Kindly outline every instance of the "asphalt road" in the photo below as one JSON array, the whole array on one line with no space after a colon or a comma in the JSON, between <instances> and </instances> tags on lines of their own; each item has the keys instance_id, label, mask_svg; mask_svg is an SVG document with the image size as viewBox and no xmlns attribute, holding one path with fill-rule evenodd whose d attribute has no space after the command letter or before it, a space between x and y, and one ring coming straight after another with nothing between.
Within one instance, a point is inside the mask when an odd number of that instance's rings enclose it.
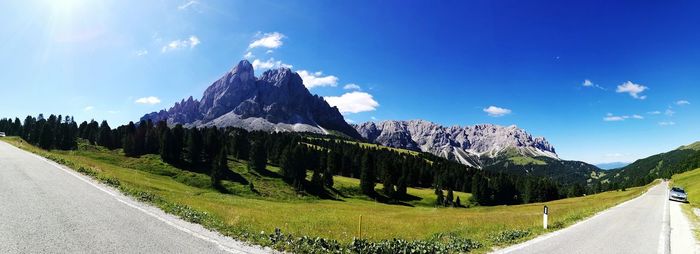
<instances>
[{"instance_id":1,"label":"asphalt road","mask_svg":"<svg viewBox=\"0 0 700 254\"><path fill-rule=\"evenodd\" d=\"M205 229L198 225L186 222L164 213L158 209L135 201L90 179L49 161L0 141L0 253L266 253L270 251L249 246Z\"/></svg>"},{"instance_id":2,"label":"asphalt road","mask_svg":"<svg viewBox=\"0 0 700 254\"><path fill-rule=\"evenodd\" d=\"M516 253L520 254L535 253L633 253L637 254L650 253L670 253L673 245L673 253L694 253L693 245L686 242L694 242L689 228L675 227L672 239L670 222L672 219L669 211L668 190L668 183L664 182L653 187L646 193L639 197L607 210L589 219L569 227L512 247L497 251L495 253ZM673 217L673 221L682 221L682 218ZM673 216L683 216L679 212Z\"/></svg>"}]
</instances>

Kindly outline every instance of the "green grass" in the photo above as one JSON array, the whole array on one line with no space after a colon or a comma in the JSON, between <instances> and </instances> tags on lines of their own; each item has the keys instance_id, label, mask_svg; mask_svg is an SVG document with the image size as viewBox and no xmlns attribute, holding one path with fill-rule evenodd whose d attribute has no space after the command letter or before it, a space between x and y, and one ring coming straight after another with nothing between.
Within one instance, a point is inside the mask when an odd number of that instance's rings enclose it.
<instances>
[{"instance_id":1,"label":"green grass","mask_svg":"<svg viewBox=\"0 0 700 254\"><path fill-rule=\"evenodd\" d=\"M181 170L163 162L156 155L149 155L138 158L127 158L119 151L110 151L84 144L77 151L45 151L30 145L17 138L8 138L2 140L20 148L54 159L75 169L82 167L96 172L98 178L117 179L119 188L143 200L159 199L156 205L169 212L182 216L197 215L195 219L185 218L235 237L261 244L270 244L265 240L254 236L262 231L271 232L278 227L284 233L302 236L322 237L348 244L356 236L359 216L363 216L363 238L374 241L397 238L409 240L424 240L447 234L478 241L485 246L476 252L487 252L493 247L517 243L549 231L559 229L591 215L641 194L648 186L550 202L511 206L456 208L435 208L433 190L409 188L407 192L417 198L404 205L394 205L379 203L359 195L358 180L344 177L334 177L338 200L322 199L314 196L298 194L275 175L279 168L267 166L272 173L263 175L247 171L244 161L231 160L229 165L231 169L253 183L256 191L251 191L248 185L236 182L224 181L224 185L230 194L223 194L210 187L208 175ZM550 207L550 230L542 230L541 225L541 212L543 204ZM471 194L456 192L464 204ZM199 217L211 218L201 223ZM381 191L382 186L378 185L376 190Z\"/></svg>"},{"instance_id":2,"label":"green grass","mask_svg":"<svg viewBox=\"0 0 700 254\"><path fill-rule=\"evenodd\" d=\"M672 185L682 187L687 192L688 196L689 205L683 205L683 209L686 214L691 220L695 225L695 235L696 239L700 240L700 219L692 211L693 208L700 208L700 168L675 175L672 178Z\"/></svg>"},{"instance_id":3,"label":"green grass","mask_svg":"<svg viewBox=\"0 0 700 254\"><path fill-rule=\"evenodd\" d=\"M512 162L516 165L546 165L547 163L541 160L536 159L531 157L521 156L516 156L514 157L509 157L508 160Z\"/></svg>"},{"instance_id":4,"label":"green grass","mask_svg":"<svg viewBox=\"0 0 700 254\"><path fill-rule=\"evenodd\" d=\"M410 154L411 155L415 156L420 154L419 152L411 150L401 148L397 148L385 146L383 146L371 143L360 142L348 140L342 140L342 139L338 141L340 141L351 144L359 144L361 147L365 148L386 149L400 153ZM308 138L306 139L322 139L320 138L306 137ZM328 141L331 139L324 139L322 140Z\"/></svg>"},{"instance_id":5,"label":"green grass","mask_svg":"<svg viewBox=\"0 0 700 254\"><path fill-rule=\"evenodd\" d=\"M685 149L696 150L700 150L700 142L694 142L694 143L687 145L682 146L677 149Z\"/></svg>"}]
</instances>

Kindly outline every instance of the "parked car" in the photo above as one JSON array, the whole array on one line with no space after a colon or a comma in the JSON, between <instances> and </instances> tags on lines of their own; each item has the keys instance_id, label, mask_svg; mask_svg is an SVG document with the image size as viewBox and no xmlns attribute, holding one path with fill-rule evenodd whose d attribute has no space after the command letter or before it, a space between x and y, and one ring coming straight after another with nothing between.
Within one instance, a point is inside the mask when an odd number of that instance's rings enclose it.
<instances>
[{"instance_id":1,"label":"parked car","mask_svg":"<svg viewBox=\"0 0 700 254\"><path fill-rule=\"evenodd\" d=\"M0 132L0 137L5 137L6 135L4 132Z\"/></svg>"},{"instance_id":2,"label":"parked car","mask_svg":"<svg viewBox=\"0 0 700 254\"><path fill-rule=\"evenodd\" d=\"M687 194L683 188L677 187L672 187L669 193L669 200L677 201L682 202L687 202Z\"/></svg>"}]
</instances>

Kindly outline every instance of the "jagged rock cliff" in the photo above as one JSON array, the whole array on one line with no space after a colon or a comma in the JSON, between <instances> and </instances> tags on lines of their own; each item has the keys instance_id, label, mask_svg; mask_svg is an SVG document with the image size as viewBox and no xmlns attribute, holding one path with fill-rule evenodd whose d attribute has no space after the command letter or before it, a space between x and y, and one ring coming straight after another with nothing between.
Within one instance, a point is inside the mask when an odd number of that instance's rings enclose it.
<instances>
[{"instance_id":1,"label":"jagged rock cliff","mask_svg":"<svg viewBox=\"0 0 700 254\"><path fill-rule=\"evenodd\" d=\"M332 107L321 97L312 94L306 89L300 76L296 73L287 68L282 68L266 71L259 78L255 76L252 65L247 60L242 60L231 70L205 90L201 100L196 100L191 97L176 104L168 110L163 110L144 115L140 120L165 121L170 125L181 124L189 127L196 126L215 126L224 127L231 126L244 128L250 130L277 131L299 131L321 133L338 132L354 138L361 138L354 128L346 123L336 107Z\"/></svg>"}]
</instances>

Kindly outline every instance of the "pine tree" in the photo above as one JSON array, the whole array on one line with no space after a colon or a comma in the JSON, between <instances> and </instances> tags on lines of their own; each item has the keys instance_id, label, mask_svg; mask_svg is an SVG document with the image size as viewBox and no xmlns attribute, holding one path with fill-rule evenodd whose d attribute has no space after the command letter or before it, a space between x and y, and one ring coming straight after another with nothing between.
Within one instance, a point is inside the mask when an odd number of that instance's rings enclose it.
<instances>
[{"instance_id":1,"label":"pine tree","mask_svg":"<svg viewBox=\"0 0 700 254\"><path fill-rule=\"evenodd\" d=\"M332 170L331 169L330 164L328 164L328 166L323 170L325 170L323 176L323 182L324 186L328 188L332 188L334 184L333 175L334 175ZM327 161L330 162L330 160Z\"/></svg>"},{"instance_id":2,"label":"pine tree","mask_svg":"<svg viewBox=\"0 0 700 254\"><path fill-rule=\"evenodd\" d=\"M395 193L394 186L392 179L392 173L390 168L387 164L386 162L380 162L379 165L380 169L378 171L383 173L382 180L383 186L383 190L384 194L388 197L394 197Z\"/></svg>"},{"instance_id":3,"label":"pine tree","mask_svg":"<svg viewBox=\"0 0 700 254\"><path fill-rule=\"evenodd\" d=\"M48 150L52 148L54 135L52 126L50 124L46 123L41 126L39 145L41 148L46 149Z\"/></svg>"},{"instance_id":4,"label":"pine tree","mask_svg":"<svg viewBox=\"0 0 700 254\"><path fill-rule=\"evenodd\" d=\"M436 206L443 206L444 204L444 194L442 188L439 186L437 186L435 190L436 198Z\"/></svg>"},{"instance_id":5,"label":"pine tree","mask_svg":"<svg viewBox=\"0 0 700 254\"><path fill-rule=\"evenodd\" d=\"M407 184L406 177L402 176L403 177L400 177L397 183L396 188L395 197L398 199L404 197L407 193Z\"/></svg>"},{"instance_id":6,"label":"pine tree","mask_svg":"<svg viewBox=\"0 0 700 254\"><path fill-rule=\"evenodd\" d=\"M226 171L228 171L228 163L226 155L227 155L226 150L223 145L214 160L214 164L212 165L212 169L210 175L213 186L218 189L222 188L221 181L225 175Z\"/></svg>"},{"instance_id":7,"label":"pine tree","mask_svg":"<svg viewBox=\"0 0 700 254\"><path fill-rule=\"evenodd\" d=\"M171 163L177 162L176 161L174 149L175 143L174 137L170 129L166 128L166 129L162 131L160 141L160 146L159 144L160 151L159 151L161 159L166 162Z\"/></svg>"},{"instance_id":8,"label":"pine tree","mask_svg":"<svg viewBox=\"0 0 700 254\"><path fill-rule=\"evenodd\" d=\"M187 143L187 158L192 166L196 166L201 164L201 159L203 147L203 142L201 132L196 128L192 128L189 132Z\"/></svg>"},{"instance_id":9,"label":"pine tree","mask_svg":"<svg viewBox=\"0 0 700 254\"><path fill-rule=\"evenodd\" d=\"M96 144L111 149L113 148L111 132L111 129L106 120L104 120L100 125L97 133L97 137Z\"/></svg>"},{"instance_id":10,"label":"pine tree","mask_svg":"<svg viewBox=\"0 0 700 254\"><path fill-rule=\"evenodd\" d=\"M249 154L248 169L254 171L258 172L262 172L265 170L267 162L267 152L263 140L258 140L252 143L252 148Z\"/></svg>"},{"instance_id":11,"label":"pine tree","mask_svg":"<svg viewBox=\"0 0 700 254\"><path fill-rule=\"evenodd\" d=\"M182 153L184 145L184 138L185 132L183 126L180 124L178 124L172 129L173 141L172 156L174 160L174 162L181 162L182 158Z\"/></svg>"},{"instance_id":12,"label":"pine tree","mask_svg":"<svg viewBox=\"0 0 700 254\"><path fill-rule=\"evenodd\" d=\"M375 166L374 161L372 156L369 152L365 151L362 158L361 162L360 185L363 194L371 196L375 194L375 190L374 190L376 178L375 175Z\"/></svg>"},{"instance_id":13,"label":"pine tree","mask_svg":"<svg viewBox=\"0 0 700 254\"><path fill-rule=\"evenodd\" d=\"M454 194L452 188L448 188L448 190L445 202L445 206L454 206L453 202L454 198Z\"/></svg>"}]
</instances>

